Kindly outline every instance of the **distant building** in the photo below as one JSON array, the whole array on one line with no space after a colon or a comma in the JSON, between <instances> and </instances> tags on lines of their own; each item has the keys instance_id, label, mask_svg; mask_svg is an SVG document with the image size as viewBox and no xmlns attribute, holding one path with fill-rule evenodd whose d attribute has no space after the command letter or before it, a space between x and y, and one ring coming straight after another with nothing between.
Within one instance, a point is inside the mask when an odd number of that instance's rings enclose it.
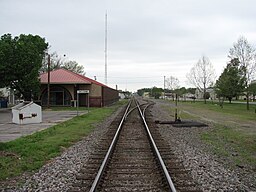
<instances>
[{"instance_id":1,"label":"distant building","mask_svg":"<svg viewBox=\"0 0 256 192\"><path fill-rule=\"evenodd\" d=\"M215 100L217 99L217 96L214 89L212 88L208 88L207 87L206 92L209 93L210 97L210 99ZM203 91L202 91L197 88L195 92L195 97L198 99L204 99L204 95Z\"/></svg>"},{"instance_id":2,"label":"distant building","mask_svg":"<svg viewBox=\"0 0 256 192\"><path fill-rule=\"evenodd\" d=\"M8 100L8 104L14 105L16 104L16 100L14 92L16 91L8 87L4 87L6 88L0 88L0 93L1 91L0 98L0 99L4 99Z\"/></svg>"},{"instance_id":3,"label":"distant building","mask_svg":"<svg viewBox=\"0 0 256 192\"><path fill-rule=\"evenodd\" d=\"M89 105L93 107L102 107L111 104L119 100L118 91L107 86L101 83L79 74L69 71L65 69L58 69L50 72L50 106L72 106L76 105L77 96L78 90L88 90L90 94L79 94L79 106L87 106L89 101ZM41 87L40 101L43 107L47 105L48 95L48 73L44 73L40 75Z\"/></svg>"},{"instance_id":4,"label":"distant building","mask_svg":"<svg viewBox=\"0 0 256 192\"><path fill-rule=\"evenodd\" d=\"M128 91L123 91L119 90L119 98L122 99L126 99L130 98L130 94L131 95Z\"/></svg>"},{"instance_id":5,"label":"distant building","mask_svg":"<svg viewBox=\"0 0 256 192\"><path fill-rule=\"evenodd\" d=\"M150 93L148 92L144 92L142 96L145 98L149 98L150 97Z\"/></svg>"}]
</instances>

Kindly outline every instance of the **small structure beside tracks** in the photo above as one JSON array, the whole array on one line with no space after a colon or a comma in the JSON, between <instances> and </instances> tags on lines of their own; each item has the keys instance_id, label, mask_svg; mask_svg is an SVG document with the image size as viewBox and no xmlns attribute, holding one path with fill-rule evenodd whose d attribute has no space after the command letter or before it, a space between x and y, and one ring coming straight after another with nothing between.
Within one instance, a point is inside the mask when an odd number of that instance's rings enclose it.
<instances>
[{"instance_id":1,"label":"small structure beside tracks","mask_svg":"<svg viewBox=\"0 0 256 192\"><path fill-rule=\"evenodd\" d=\"M23 102L13 107L12 108L12 122L16 124L26 124L37 123L41 123L42 121L42 111L41 106L38 105L33 102Z\"/></svg>"}]
</instances>

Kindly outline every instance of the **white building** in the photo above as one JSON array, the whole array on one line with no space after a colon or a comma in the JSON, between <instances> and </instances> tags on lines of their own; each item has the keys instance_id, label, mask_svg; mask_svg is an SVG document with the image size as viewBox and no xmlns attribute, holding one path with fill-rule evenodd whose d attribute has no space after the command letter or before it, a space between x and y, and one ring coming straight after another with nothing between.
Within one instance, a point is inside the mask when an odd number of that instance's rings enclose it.
<instances>
[{"instance_id":1,"label":"white building","mask_svg":"<svg viewBox=\"0 0 256 192\"><path fill-rule=\"evenodd\" d=\"M213 88L207 88L206 91L207 92L210 94L210 99L215 100L217 99L217 96ZM195 92L195 97L198 99L204 99L204 95L203 91L202 91L197 88Z\"/></svg>"},{"instance_id":2,"label":"white building","mask_svg":"<svg viewBox=\"0 0 256 192\"><path fill-rule=\"evenodd\" d=\"M12 108L12 113L13 119L12 117L12 122L18 124L26 124L37 123L41 123L42 121L42 111L41 106L38 105L32 102L24 102L17 105Z\"/></svg>"}]
</instances>

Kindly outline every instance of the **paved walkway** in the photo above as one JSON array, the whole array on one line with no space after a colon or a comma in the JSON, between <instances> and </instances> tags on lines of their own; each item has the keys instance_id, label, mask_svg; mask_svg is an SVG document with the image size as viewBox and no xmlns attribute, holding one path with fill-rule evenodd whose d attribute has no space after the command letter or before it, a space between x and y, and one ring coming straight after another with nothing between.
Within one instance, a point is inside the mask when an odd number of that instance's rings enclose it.
<instances>
[{"instance_id":1,"label":"paved walkway","mask_svg":"<svg viewBox=\"0 0 256 192\"><path fill-rule=\"evenodd\" d=\"M75 111L43 111L42 114L42 120L43 122L39 124L32 124L20 125L12 123L12 113L10 109L0 109L0 142L7 142L13 140L14 140L22 136L28 135L41 130L48 128L61 122L63 122L77 116L77 112ZM83 111L84 112L79 112L79 115L87 113Z\"/></svg>"}]
</instances>

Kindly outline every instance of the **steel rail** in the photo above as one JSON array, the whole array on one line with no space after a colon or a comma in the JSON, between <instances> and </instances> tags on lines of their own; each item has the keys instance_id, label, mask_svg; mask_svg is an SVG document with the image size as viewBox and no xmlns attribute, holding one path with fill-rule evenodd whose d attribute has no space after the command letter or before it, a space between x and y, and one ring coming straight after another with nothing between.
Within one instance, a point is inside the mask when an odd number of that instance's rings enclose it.
<instances>
[{"instance_id":1,"label":"steel rail","mask_svg":"<svg viewBox=\"0 0 256 192\"><path fill-rule=\"evenodd\" d=\"M131 112L138 107L136 106L137 107L133 107L130 111L126 113L125 118L126 119Z\"/></svg>"},{"instance_id":2,"label":"steel rail","mask_svg":"<svg viewBox=\"0 0 256 192\"><path fill-rule=\"evenodd\" d=\"M163 160L157 147L151 134L147 124L145 120L145 119L144 115L143 115L138 103L139 102L135 100L137 106L144 124L145 127L148 135L150 139L150 141L153 147L154 151L161 166L161 168L167 181L169 189L173 192L176 192L176 189L170 176Z\"/></svg>"},{"instance_id":3,"label":"steel rail","mask_svg":"<svg viewBox=\"0 0 256 192\"><path fill-rule=\"evenodd\" d=\"M143 110L143 114L142 112L143 117L145 117L145 113L146 109L152 104L147 104Z\"/></svg>"},{"instance_id":4,"label":"steel rail","mask_svg":"<svg viewBox=\"0 0 256 192\"><path fill-rule=\"evenodd\" d=\"M125 120L129 115L130 113L137 108L137 107L138 106L134 107L131 109L130 110L126 115ZM140 106L144 105L146 104L140 104Z\"/></svg>"},{"instance_id":5,"label":"steel rail","mask_svg":"<svg viewBox=\"0 0 256 192\"><path fill-rule=\"evenodd\" d=\"M146 110L149 106L154 104L154 102L150 102L152 103L147 104L143 110L143 114L142 112L143 116L144 118L145 116L145 112ZM141 104L140 106L142 106Z\"/></svg>"},{"instance_id":6,"label":"steel rail","mask_svg":"<svg viewBox=\"0 0 256 192\"><path fill-rule=\"evenodd\" d=\"M129 108L132 102L132 98L129 102L125 112L120 123L113 139L110 146L104 159L101 165L97 174L91 187L90 192L95 192L98 185L105 169L109 160L110 156L114 149L122 127L124 121Z\"/></svg>"}]
</instances>

